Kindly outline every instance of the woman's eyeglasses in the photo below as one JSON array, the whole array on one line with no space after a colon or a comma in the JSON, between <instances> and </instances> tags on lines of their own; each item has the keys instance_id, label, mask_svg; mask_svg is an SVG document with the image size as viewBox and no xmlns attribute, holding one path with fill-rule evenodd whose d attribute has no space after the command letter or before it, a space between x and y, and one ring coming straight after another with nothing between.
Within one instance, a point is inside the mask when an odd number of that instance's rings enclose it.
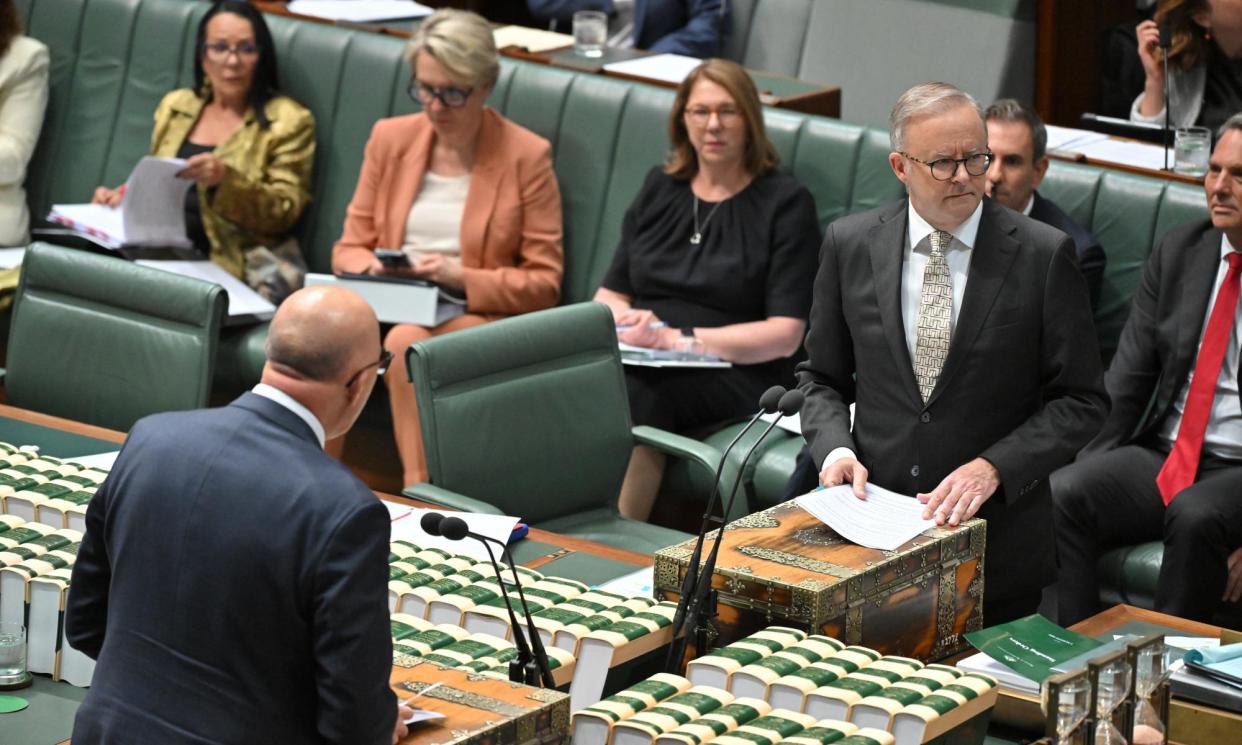
<instances>
[{"instance_id":1,"label":"woman's eyeglasses","mask_svg":"<svg viewBox=\"0 0 1242 745\"><path fill-rule=\"evenodd\" d=\"M449 108L457 108L462 107L473 92L473 88L464 89L453 87L445 87L437 88L416 80L411 82L408 91L410 97L425 107L434 99L439 100L442 105Z\"/></svg>"},{"instance_id":2,"label":"woman's eyeglasses","mask_svg":"<svg viewBox=\"0 0 1242 745\"><path fill-rule=\"evenodd\" d=\"M207 57L216 62L225 62L229 56L235 54L239 59L250 60L258 56L260 47L253 43L245 42L232 46L224 42L207 43L204 48Z\"/></svg>"}]
</instances>

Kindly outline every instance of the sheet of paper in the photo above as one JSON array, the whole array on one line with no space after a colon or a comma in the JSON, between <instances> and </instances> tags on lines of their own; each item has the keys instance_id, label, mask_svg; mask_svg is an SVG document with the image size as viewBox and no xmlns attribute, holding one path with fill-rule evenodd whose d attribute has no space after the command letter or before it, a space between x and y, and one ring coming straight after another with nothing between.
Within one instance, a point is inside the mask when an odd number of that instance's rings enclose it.
<instances>
[{"instance_id":1,"label":"sheet of paper","mask_svg":"<svg viewBox=\"0 0 1242 745\"><path fill-rule=\"evenodd\" d=\"M0 269L10 269L21 265L24 258L25 247L15 247L13 248L0 248Z\"/></svg>"},{"instance_id":2,"label":"sheet of paper","mask_svg":"<svg viewBox=\"0 0 1242 745\"><path fill-rule=\"evenodd\" d=\"M505 546L520 518L514 517L416 508L384 501L392 517L391 528L391 540L405 539L423 547L436 548L484 561L488 559L487 550L481 541L469 537L456 541L451 541L445 538L428 534L421 527L422 516L429 512L439 512L466 520L470 531L493 538ZM493 544L492 549L496 556L497 561L501 561L498 547Z\"/></svg>"},{"instance_id":3,"label":"sheet of paper","mask_svg":"<svg viewBox=\"0 0 1242 745\"><path fill-rule=\"evenodd\" d=\"M386 20L401 20L425 17L435 11L431 7L409 0L291 0L287 6L287 10L292 13L330 20L337 20L362 23Z\"/></svg>"},{"instance_id":4,"label":"sheet of paper","mask_svg":"<svg viewBox=\"0 0 1242 745\"><path fill-rule=\"evenodd\" d=\"M1047 149L1058 150L1074 150L1077 146L1108 139L1108 134L1082 129L1047 125Z\"/></svg>"},{"instance_id":5,"label":"sheet of paper","mask_svg":"<svg viewBox=\"0 0 1242 745\"><path fill-rule=\"evenodd\" d=\"M848 485L816 490L794 499L799 506L819 519L843 537L856 544L882 550L894 550L935 525L934 520L922 520L923 505L913 498L895 493L869 483L866 487L867 500L859 500Z\"/></svg>"},{"instance_id":6,"label":"sheet of paper","mask_svg":"<svg viewBox=\"0 0 1242 745\"><path fill-rule=\"evenodd\" d=\"M229 313L231 317L245 316L263 320L269 319L274 315L275 306L237 278L212 261L148 260L137 260L138 264L211 282L221 285L229 295Z\"/></svg>"},{"instance_id":7,"label":"sheet of paper","mask_svg":"<svg viewBox=\"0 0 1242 745\"><path fill-rule=\"evenodd\" d=\"M1111 138L1104 139L1073 146L1073 150L1082 154L1092 161L1101 161L1158 170L1164 169L1164 147L1152 144ZM1168 160L1172 165L1172 152Z\"/></svg>"},{"instance_id":8,"label":"sheet of paper","mask_svg":"<svg viewBox=\"0 0 1242 745\"><path fill-rule=\"evenodd\" d=\"M118 249L125 241L125 231L122 211L118 208L113 208L97 204L54 204L48 216L48 220L88 235L107 248Z\"/></svg>"},{"instance_id":9,"label":"sheet of paper","mask_svg":"<svg viewBox=\"0 0 1242 745\"><path fill-rule=\"evenodd\" d=\"M65 459L66 461L76 463L83 466L110 470L119 454L119 450L101 453L74 457Z\"/></svg>"},{"instance_id":10,"label":"sheet of paper","mask_svg":"<svg viewBox=\"0 0 1242 745\"><path fill-rule=\"evenodd\" d=\"M653 597L654 567L652 566L610 580L598 586L599 589L627 596Z\"/></svg>"},{"instance_id":11,"label":"sheet of paper","mask_svg":"<svg viewBox=\"0 0 1242 745\"><path fill-rule=\"evenodd\" d=\"M126 192L120 208L124 225L125 242L137 245L188 246L190 243L186 232L184 207L186 194L195 184L192 180L176 177L187 166L184 159L147 156L142 158L131 173L126 184Z\"/></svg>"},{"instance_id":12,"label":"sheet of paper","mask_svg":"<svg viewBox=\"0 0 1242 745\"><path fill-rule=\"evenodd\" d=\"M956 665L959 669L969 672L977 672L986 674L996 679L1002 688L1014 690L1032 694L1038 694L1041 685L1021 675L984 653L980 652L959 661Z\"/></svg>"},{"instance_id":13,"label":"sheet of paper","mask_svg":"<svg viewBox=\"0 0 1242 745\"><path fill-rule=\"evenodd\" d=\"M493 33L495 45L499 49L509 46L515 46L524 48L533 53L543 52L570 47L575 43L572 35L515 25L509 25L495 29Z\"/></svg>"},{"instance_id":14,"label":"sheet of paper","mask_svg":"<svg viewBox=\"0 0 1242 745\"><path fill-rule=\"evenodd\" d=\"M777 424L777 428L781 429L796 435L801 435L800 416L799 412L794 414L781 418ZM770 423L777 419L778 414L772 413L770 414L763 414L760 418L765 422Z\"/></svg>"},{"instance_id":15,"label":"sheet of paper","mask_svg":"<svg viewBox=\"0 0 1242 745\"><path fill-rule=\"evenodd\" d=\"M412 715L405 720L405 724L410 725L416 724L421 722L432 721L446 718L445 714L428 710L414 709Z\"/></svg>"},{"instance_id":16,"label":"sheet of paper","mask_svg":"<svg viewBox=\"0 0 1242 745\"><path fill-rule=\"evenodd\" d=\"M662 81L675 84L681 83L702 60L692 57L674 54L656 54L648 56L608 64L603 68L607 71L646 79Z\"/></svg>"}]
</instances>

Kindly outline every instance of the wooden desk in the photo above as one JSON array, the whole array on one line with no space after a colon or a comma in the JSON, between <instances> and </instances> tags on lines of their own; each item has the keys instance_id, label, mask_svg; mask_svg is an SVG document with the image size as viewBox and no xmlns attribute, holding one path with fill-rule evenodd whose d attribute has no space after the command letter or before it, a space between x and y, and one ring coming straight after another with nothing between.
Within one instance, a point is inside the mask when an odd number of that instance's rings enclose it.
<instances>
[{"instance_id":1,"label":"wooden desk","mask_svg":"<svg viewBox=\"0 0 1242 745\"><path fill-rule=\"evenodd\" d=\"M1051 158L1065 162L1083 163L1091 166L1113 170L1198 186L1202 186L1204 177L1196 177L1173 172L1147 168L1111 161L1088 158L1084 155L1066 151L1049 150L1047 154ZM1174 155L1170 150L1170 163ZM1119 141L1125 141L1125 138L1114 138Z\"/></svg>"},{"instance_id":2,"label":"wooden desk","mask_svg":"<svg viewBox=\"0 0 1242 745\"><path fill-rule=\"evenodd\" d=\"M0 403L0 418L4 418L67 433L118 444L123 442L126 435L122 432L36 412ZM55 452L47 454L55 456Z\"/></svg>"},{"instance_id":3,"label":"wooden desk","mask_svg":"<svg viewBox=\"0 0 1242 745\"><path fill-rule=\"evenodd\" d=\"M1242 716L1229 712L1175 698L1170 703L1170 742L1207 745L1242 742ZM1073 631L1089 636L1100 637L1129 624L1140 623L1175 630L1180 635L1220 638L1222 628L1127 605L1117 605L1071 627ZM1044 720L1039 697L1002 689L993 714L994 721L1033 733L1043 733Z\"/></svg>"},{"instance_id":4,"label":"wooden desk","mask_svg":"<svg viewBox=\"0 0 1242 745\"><path fill-rule=\"evenodd\" d=\"M839 86L826 85L759 71L748 70L759 92L762 102L769 106L839 119L841 103L841 90ZM571 69L586 73L631 80L673 89L677 85L668 82L613 73L603 70L601 62L574 57L571 49L534 53L518 47L509 46L499 50L501 55L530 62ZM408 37L419 21L400 21L367 23L363 24L338 22L292 13L287 10L287 0L250 0L254 5L264 12L305 21L336 25L400 37ZM643 52L625 54L629 58L645 56Z\"/></svg>"}]
</instances>

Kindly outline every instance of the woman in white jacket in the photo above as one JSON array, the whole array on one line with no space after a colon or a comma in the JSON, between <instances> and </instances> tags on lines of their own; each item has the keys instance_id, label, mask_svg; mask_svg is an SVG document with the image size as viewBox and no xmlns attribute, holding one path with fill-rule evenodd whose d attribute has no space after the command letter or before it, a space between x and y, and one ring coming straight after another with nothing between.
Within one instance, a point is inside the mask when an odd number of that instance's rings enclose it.
<instances>
[{"instance_id":1,"label":"woman in white jacket","mask_svg":"<svg viewBox=\"0 0 1242 745\"><path fill-rule=\"evenodd\" d=\"M29 240L29 215L24 187L26 169L38 139L47 102L49 55L47 47L40 42L22 35L22 26L13 0L0 0L0 246L25 245Z\"/></svg>"}]
</instances>

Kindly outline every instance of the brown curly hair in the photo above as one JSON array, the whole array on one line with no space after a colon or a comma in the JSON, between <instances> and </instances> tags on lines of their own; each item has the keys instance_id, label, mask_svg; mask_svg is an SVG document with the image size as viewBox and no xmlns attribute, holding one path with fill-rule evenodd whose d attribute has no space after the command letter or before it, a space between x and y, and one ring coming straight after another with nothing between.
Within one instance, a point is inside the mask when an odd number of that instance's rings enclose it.
<instances>
[{"instance_id":1,"label":"brown curly hair","mask_svg":"<svg viewBox=\"0 0 1242 745\"><path fill-rule=\"evenodd\" d=\"M672 148L664 167L664 172L674 178L686 180L693 178L699 170L698 156L690 142L684 115L687 102L694 85L702 78L722 86L733 99L746 124L747 141L743 164L750 175L756 176L775 168L780 161L775 148L766 136L762 107L757 90L749 74L739 64L723 59L709 59L694 69L679 86L670 114L668 128Z\"/></svg>"},{"instance_id":2,"label":"brown curly hair","mask_svg":"<svg viewBox=\"0 0 1242 745\"><path fill-rule=\"evenodd\" d=\"M1186 71L1206 62L1211 42L1206 35L1206 30L1194 20L1193 16L1207 10L1207 0L1159 0L1154 18L1158 25L1169 25L1172 35L1169 56L1169 66ZM1157 50L1156 59L1161 60L1162 50Z\"/></svg>"},{"instance_id":3,"label":"brown curly hair","mask_svg":"<svg viewBox=\"0 0 1242 745\"><path fill-rule=\"evenodd\" d=\"M13 0L0 0L0 56L6 54L14 38L22 34L23 26L15 4Z\"/></svg>"}]
</instances>

